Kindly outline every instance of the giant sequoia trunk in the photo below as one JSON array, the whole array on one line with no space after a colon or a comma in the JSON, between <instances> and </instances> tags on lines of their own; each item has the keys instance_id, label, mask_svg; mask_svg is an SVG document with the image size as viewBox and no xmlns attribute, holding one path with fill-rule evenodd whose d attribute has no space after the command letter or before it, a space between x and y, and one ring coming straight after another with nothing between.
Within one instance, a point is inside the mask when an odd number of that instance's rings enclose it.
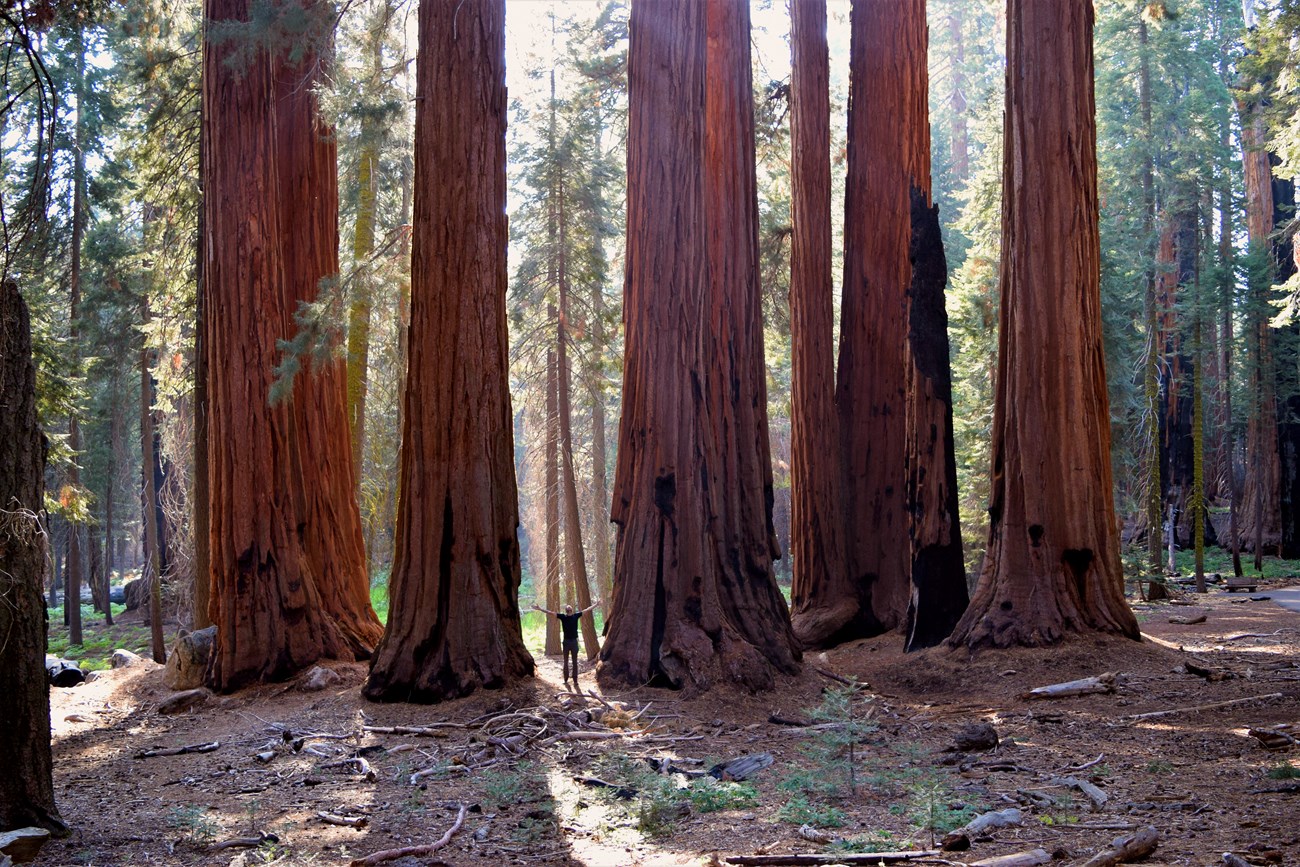
<instances>
[{"instance_id":1,"label":"giant sequoia trunk","mask_svg":"<svg viewBox=\"0 0 1300 867\"><path fill-rule=\"evenodd\" d=\"M530 675L534 665L523 645L517 596L520 579L517 498L507 362L505 168L504 0L422 1L419 10L410 364L407 387L397 537L388 630L376 653L364 694L372 700L440 701Z\"/></svg>"},{"instance_id":2,"label":"giant sequoia trunk","mask_svg":"<svg viewBox=\"0 0 1300 867\"><path fill-rule=\"evenodd\" d=\"M946 268L936 210L930 205L930 155L925 0L857 0L852 7L851 90L844 296L837 399L847 499L849 572L869 595L872 618L884 629L906 626L909 647L933 645L948 635L967 602L958 522L951 414L951 391L943 294Z\"/></svg>"},{"instance_id":3,"label":"giant sequoia trunk","mask_svg":"<svg viewBox=\"0 0 1300 867\"><path fill-rule=\"evenodd\" d=\"M1245 449L1245 469L1240 526L1242 546L1254 551L1257 570L1262 568L1263 550L1281 545L1281 471L1277 422L1276 374L1274 365L1273 338L1265 296L1270 279L1252 280L1252 296L1247 321L1247 351L1250 374L1250 400ZM1274 205L1269 155L1265 147L1265 125L1260 108L1251 104L1240 104L1248 241L1253 249L1266 249L1273 230Z\"/></svg>"},{"instance_id":4,"label":"giant sequoia trunk","mask_svg":"<svg viewBox=\"0 0 1300 867\"><path fill-rule=\"evenodd\" d=\"M754 689L771 687L774 671L796 672L798 654L772 570L771 493L765 422L756 256L752 99L750 90L748 5L738 1L634 0L631 13L628 181L628 241L624 313L626 337L623 408L612 514L618 529L613 606L599 673L602 681L706 689L721 677Z\"/></svg>"},{"instance_id":5,"label":"giant sequoia trunk","mask_svg":"<svg viewBox=\"0 0 1300 867\"><path fill-rule=\"evenodd\" d=\"M993 430L989 544L984 569L973 600L949 642L971 647L1051 644L1073 631L1096 630L1138 638L1138 625L1124 598L1110 459L1109 412L1101 331L1098 208L1092 39L1093 0L1010 0L1007 18L1007 73L999 358Z\"/></svg>"},{"instance_id":6,"label":"giant sequoia trunk","mask_svg":"<svg viewBox=\"0 0 1300 867\"><path fill-rule=\"evenodd\" d=\"M42 512L46 443L37 423L34 367L32 363L29 312L13 281L0 282L0 404L6 408L0 415L0 504L0 636L0 751L6 766L0 777L0 830L36 825L61 833L68 831L59 816L53 791L49 692L44 664L48 623L43 598L44 549L39 516Z\"/></svg>"},{"instance_id":7,"label":"giant sequoia trunk","mask_svg":"<svg viewBox=\"0 0 1300 867\"><path fill-rule=\"evenodd\" d=\"M790 290L791 366L791 494L792 624L796 636L806 647L824 646L870 631L869 599L845 569L838 437L834 401L834 375L829 84L826 7L824 0L804 0L791 5L792 84L791 88L792 190L792 226Z\"/></svg>"},{"instance_id":8,"label":"giant sequoia trunk","mask_svg":"<svg viewBox=\"0 0 1300 867\"><path fill-rule=\"evenodd\" d=\"M1291 323L1284 327L1278 337L1277 365L1279 373L1278 432L1279 478L1280 556L1285 559L1300 559L1300 326ZM1271 181L1274 226L1283 226L1294 217L1295 189L1293 181L1275 176ZM1271 239L1276 282L1285 282L1296 273L1294 236L1275 236Z\"/></svg>"},{"instance_id":9,"label":"giant sequoia trunk","mask_svg":"<svg viewBox=\"0 0 1300 867\"><path fill-rule=\"evenodd\" d=\"M311 375L299 378L292 396L295 471L302 481L295 488L302 551L319 590L325 614L338 626L354 658L366 659L383 634L383 627L371 607L366 552L356 492L360 465L355 463L347 425L347 361L336 357L315 364ZM280 68L276 75L277 175L280 206L287 217L279 226L284 262L285 295L289 313L317 299L323 281L336 279L339 272L338 200L336 144L332 131L322 122L315 92L331 59L332 46L322 44L298 63ZM314 15L324 10L324 5L311 9Z\"/></svg>"},{"instance_id":10,"label":"giant sequoia trunk","mask_svg":"<svg viewBox=\"0 0 1300 867\"><path fill-rule=\"evenodd\" d=\"M266 52L245 53L242 64L230 60L238 45L208 41L204 49L204 214L205 244L203 345L208 364L211 616L219 631L209 678L215 688L229 691L253 681L283 679L320 658L363 658L379 629L364 593L365 579L355 507L340 373L328 371L300 379L290 402L271 406L268 396L279 353L277 342L292 335L297 301L313 296L336 251L333 149L311 116L311 82ZM206 0L205 15L211 21L247 20L250 0ZM309 6L309 19L324 8Z\"/></svg>"}]
</instances>

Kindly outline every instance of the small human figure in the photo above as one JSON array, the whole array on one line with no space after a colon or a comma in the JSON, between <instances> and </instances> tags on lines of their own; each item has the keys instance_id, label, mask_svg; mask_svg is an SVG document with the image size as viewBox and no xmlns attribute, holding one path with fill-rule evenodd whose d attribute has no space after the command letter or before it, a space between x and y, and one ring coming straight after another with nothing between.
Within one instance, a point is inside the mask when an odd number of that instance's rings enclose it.
<instances>
[{"instance_id":1,"label":"small human figure","mask_svg":"<svg viewBox=\"0 0 1300 867\"><path fill-rule=\"evenodd\" d=\"M578 630L581 617L595 608L601 603L597 600L586 608L575 613L572 605L566 605L564 612L551 611L534 604L533 609L558 618L562 628L562 645L564 681L567 688L570 676L570 660L572 660L572 679L574 692L580 692L578 685Z\"/></svg>"}]
</instances>

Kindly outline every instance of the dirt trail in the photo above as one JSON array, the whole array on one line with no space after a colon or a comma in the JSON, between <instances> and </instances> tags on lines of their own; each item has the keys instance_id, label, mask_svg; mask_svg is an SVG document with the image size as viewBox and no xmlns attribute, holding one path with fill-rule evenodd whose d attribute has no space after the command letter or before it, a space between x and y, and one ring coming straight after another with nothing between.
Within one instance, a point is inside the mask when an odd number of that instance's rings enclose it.
<instances>
[{"instance_id":1,"label":"dirt trail","mask_svg":"<svg viewBox=\"0 0 1300 867\"><path fill-rule=\"evenodd\" d=\"M377 849L431 842L452 825L457 801L472 805L463 829L437 856L450 864L680 865L706 863L710 855L825 851L799 835L800 799L830 831L867 847L929 846L929 825L982 810L1020 806L1028 820L946 860L955 864L1040 846L1080 863L1129 825L1159 828L1163 842L1148 864L1210 866L1231 850L1253 863L1300 865L1300 782L1269 777L1300 761L1300 748L1269 753L1246 730L1300 721L1300 614L1238 594L1213 593L1189 605L1137 605L1148 640L1079 639L1050 650L969 654L940 650L904 656L892 635L805 657L805 673L758 697L722 689L696 699L657 689L601 697L642 715L628 730L647 725L651 733L620 737L598 721L582 725L608 739L542 742L534 727L605 714L601 702L562 695L558 660L540 660L538 678L521 686L432 707L369 704L358 695L364 666L338 665L342 684L311 695L288 685L250 689L173 718L154 710L169 693L153 663L102 675L95 683L53 693L57 794L74 836L47 846L41 863L98 865L341 865ZM853 719L865 729L858 747L858 789L826 797L805 793L833 770L810 754L824 738L814 731L770 723L768 716L805 717L834 683L816 668L871 684ZM753 790L725 789L732 801L709 813L711 788L690 802L673 794L687 779L650 775L645 757L676 759L686 770L764 750L776 761L750 781ZM1032 687L1110 671L1121 673L1116 694L1027 703L1019 694ZM959 754L945 750L962 724L992 722L1003 739L996 751ZM443 738L364 732L363 726L420 726L478 720L473 726L442 728ZM140 750L221 741L215 752L140 759ZM279 839L255 849L211 850L210 844L266 831ZM1268 695L1273 697L1222 708L1134 720L1133 715ZM1084 778L1105 793L1102 807L1055 780L1063 775ZM574 780L581 775L639 790L630 802ZM374 778L328 767L361 754ZM367 820L363 829L324 824L317 811ZM1181 670L1188 661L1231 676L1213 682ZM1206 622L1181 626L1167 621L1205 611ZM488 742L512 731L522 737L512 747ZM589 669L583 670L583 689L597 689Z\"/></svg>"}]
</instances>

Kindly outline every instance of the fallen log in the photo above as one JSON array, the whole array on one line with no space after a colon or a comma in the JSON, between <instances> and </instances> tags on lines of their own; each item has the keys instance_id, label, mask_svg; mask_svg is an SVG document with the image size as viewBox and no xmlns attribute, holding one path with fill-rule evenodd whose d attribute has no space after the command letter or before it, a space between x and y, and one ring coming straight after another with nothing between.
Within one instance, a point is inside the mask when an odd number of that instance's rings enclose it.
<instances>
[{"instance_id":1,"label":"fallen log","mask_svg":"<svg viewBox=\"0 0 1300 867\"><path fill-rule=\"evenodd\" d=\"M1207 615L1203 613L1196 616L1176 616L1168 618L1169 624L1182 625L1193 625L1203 623L1207 621Z\"/></svg>"},{"instance_id":2,"label":"fallen log","mask_svg":"<svg viewBox=\"0 0 1300 867\"><path fill-rule=\"evenodd\" d=\"M1226 852L1222 854L1222 864L1226 867L1253 867L1248 862L1231 852Z\"/></svg>"},{"instance_id":3,"label":"fallen log","mask_svg":"<svg viewBox=\"0 0 1300 867\"><path fill-rule=\"evenodd\" d=\"M971 867L1035 867L1039 865L1048 863L1052 858L1051 854L1045 849L1040 848L1032 850L984 859L971 863Z\"/></svg>"},{"instance_id":4,"label":"fallen log","mask_svg":"<svg viewBox=\"0 0 1300 867\"><path fill-rule=\"evenodd\" d=\"M368 825L368 818L363 816L356 816L356 817L333 814L325 811L318 811L316 815L326 824L355 828L359 829L364 828Z\"/></svg>"},{"instance_id":5,"label":"fallen log","mask_svg":"<svg viewBox=\"0 0 1300 867\"><path fill-rule=\"evenodd\" d=\"M1041 699L1054 699L1093 694L1114 693L1117 682L1117 673L1108 672L1097 676L1035 688L1021 695L1022 699L1028 700Z\"/></svg>"},{"instance_id":6,"label":"fallen log","mask_svg":"<svg viewBox=\"0 0 1300 867\"><path fill-rule=\"evenodd\" d=\"M1119 719L1124 720L1140 720L1157 718L1175 714L1197 712L1225 708L1257 701L1277 699L1283 697L1283 693L1271 693L1267 694L1201 705L1163 710L1125 716Z\"/></svg>"},{"instance_id":7,"label":"fallen log","mask_svg":"<svg viewBox=\"0 0 1300 867\"><path fill-rule=\"evenodd\" d=\"M857 864L874 865L882 863L896 863L937 857L941 854L939 850L919 850L869 853L802 854L732 856L725 859L726 863L748 867L761 867L761 865L787 865L787 867L800 867L800 865L822 865Z\"/></svg>"},{"instance_id":8,"label":"fallen log","mask_svg":"<svg viewBox=\"0 0 1300 867\"><path fill-rule=\"evenodd\" d=\"M719 780L732 781L742 781L771 766L774 762L773 754L767 752L743 756L715 765L708 771L709 775Z\"/></svg>"},{"instance_id":9,"label":"fallen log","mask_svg":"<svg viewBox=\"0 0 1300 867\"><path fill-rule=\"evenodd\" d=\"M1102 809L1109 799L1109 795L1090 782L1072 777L1054 777L1050 782L1054 785L1060 785L1080 790L1091 801L1094 812Z\"/></svg>"},{"instance_id":10,"label":"fallen log","mask_svg":"<svg viewBox=\"0 0 1300 867\"><path fill-rule=\"evenodd\" d=\"M189 745L179 747L163 748L142 751L136 754L137 759L172 756L195 753L202 753L213 752L221 747L219 740L213 742Z\"/></svg>"},{"instance_id":11,"label":"fallen log","mask_svg":"<svg viewBox=\"0 0 1300 867\"><path fill-rule=\"evenodd\" d=\"M969 822L964 826L945 835L941 842L941 849L948 851L960 851L970 848L972 839L994 829L1019 825L1023 820L1023 812L1015 807L1002 810L984 813Z\"/></svg>"},{"instance_id":12,"label":"fallen log","mask_svg":"<svg viewBox=\"0 0 1300 867\"><path fill-rule=\"evenodd\" d=\"M216 852L234 848L256 848L268 843L279 843L279 838L276 834L265 832L255 836L240 837L213 844L208 847L208 851Z\"/></svg>"},{"instance_id":13,"label":"fallen log","mask_svg":"<svg viewBox=\"0 0 1300 867\"><path fill-rule=\"evenodd\" d=\"M370 867L374 865L407 857L420 858L430 855L446 846L463 825L467 812L466 806L462 803L458 805L458 815L453 825L437 840L430 844L383 850L350 862L350 867Z\"/></svg>"},{"instance_id":14,"label":"fallen log","mask_svg":"<svg viewBox=\"0 0 1300 867\"><path fill-rule=\"evenodd\" d=\"M1273 750L1283 749L1297 744L1297 739L1287 732L1277 729L1265 729L1249 728L1248 735L1259 741L1260 745L1266 749Z\"/></svg>"},{"instance_id":15,"label":"fallen log","mask_svg":"<svg viewBox=\"0 0 1300 867\"><path fill-rule=\"evenodd\" d=\"M1095 855L1085 863L1082 867L1110 867L1143 859L1148 856L1157 848L1159 841L1159 833L1154 827L1148 826L1130 834L1113 839L1111 848Z\"/></svg>"}]
</instances>

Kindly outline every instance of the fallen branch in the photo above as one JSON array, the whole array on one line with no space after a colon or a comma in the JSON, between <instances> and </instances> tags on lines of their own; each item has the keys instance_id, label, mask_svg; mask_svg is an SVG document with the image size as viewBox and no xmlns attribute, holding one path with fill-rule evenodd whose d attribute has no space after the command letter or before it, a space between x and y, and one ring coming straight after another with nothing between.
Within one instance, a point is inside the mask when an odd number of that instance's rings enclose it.
<instances>
[{"instance_id":1,"label":"fallen branch","mask_svg":"<svg viewBox=\"0 0 1300 867\"><path fill-rule=\"evenodd\" d=\"M1169 623L1177 625L1193 625L1206 622L1207 618L1207 614L1203 613L1195 616L1176 616L1168 618Z\"/></svg>"},{"instance_id":2,"label":"fallen branch","mask_svg":"<svg viewBox=\"0 0 1300 867\"><path fill-rule=\"evenodd\" d=\"M1267 694L1195 706L1177 708L1130 715L1119 718L1123 720L1140 720L1156 718L1182 713L1188 713L1225 708L1257 701L1277 699L1283 697L1283 693L1271 693Z\"/></svg>"},{"instance_id":3,"label":"fallen branch","mask_svg":"<svg viewBox=\"0 0 1300 867\"><path fill-rule=\"evenodd\" d=\"M814 667L814 671L827 678L853 688L858 689L869 690L870 687L868 683L857 681L831 672L818 667Z\"/></svg>"},{"instance_id":4,"label":"fallen branch","mask_svg":"<svg viewBox=\"0 0 1300 867\"><path fill-rule=\"evenodd\" d=\"M1297 745L1297 739L1287 732L1277 728L1266 729L1249 728L1248 735L1258 740L1261 746L1267 749L1275 750Z\"/></svg>"},{"instance_id":5,"label":"fallen branch","mask_svg":"<svg viewBox=\"0 0 1300 867\"><path fill-rule=\"evenodd\" d=\"M1139 830L1132 834L1117 838L1112 841L1112 848L1099 853L1085 863L1082 867L1114 867L1119 864L1140 860L1148 856L1158 847L1159 833L1154 827L1149 826Z\"/></svg>"},{"instance_id":6,"label":"fallen branch","mask_svg":"<svg viewBox=\"0 0 1300 867\"><path fill-rule=\"evenodd\" d=\"M1224 640L1229 642L1247 639L1248 638L1272 638L1291 631L1290 629L1280 629L1270 633L1243 633L1227 636Z\"/></svg>"},{"instance_id":7,"label":"fallen branch","mask_svg":"<svg viewBox=\"0 0 1300 867\"><path fill-rule=\"evenodd\" d=\"M210 845L208 850L214 852L235 848L255 848L267 843L279 843L279 837L272 833L263 833L255 836L235 838Z\"/></svg>"},{"instance_id":8,"label":"fallen branch","mask_svg":"<svg viewBox=\"0 0 1300 867\"><path fill-rule=\"evenodd\" d=\"M1044 849L1039 848L1022 852L999 856L972 862L971 867L1033 867L1047 863L1051 860L1051 854Z\"/></svg>"},{"instance_id":9,"label":"fallen branch","mask_svg":"<svg viewBox=\"0 0 1300 867\"><path fill-rule=\"evenodd\" d=\"M1109 799L1109 795L1090 782L1074 777L1054 777L1049 782L1054 785L1060 785L1080 790L1092 802L1094 812L1102 809Z\"/></svg>"},{"instance_id":10,"label":"fallen branch","mask_svg":"<svg viewBox=\"0 0 1300 867\"><path fill-rule=\"evenodd\" d=\"M399 734L423 737L444 737L448 736L444 729L455 728L466 728L468 724L444 722L446 723L434 723L424 726L363 726L363 732L375 734Z\"/></svg>"},{"instance_id":11,"label":"fallen branch","mask_svg":"<svg viewBox=\"0 0 1300 867\"><path fill-rule=\"evenodd\" d=\"M362 816L353 817L334 814L323 811L318 811L317 815L324 823L332 825L356 828L358 829L366 827L369 818Z\"/></svg>"},{"instance_id":12,"label":"fallen branch","mask_svg":"<svg viewBox=\"0 0 1300 867\"><path fill-rule=\"evenodd\" d=\"M1116 689L1117 673L1108 672L1097 676L1035 688L1023 694L1020 698L1028 700L1065 698L1091 694L1113 693Z\"/></svg>"},{"instance_id":13,"label":"fallen branch","mask_svg":"<svg viewBox=\"0 0 1300 867\"><path fill-rule=\"evenodd\" d=\"M221 745L219 741L197 744L178 747L147 750L136 754L136 759L171 756L186 754L211 752L219 749Z\"/></svg>"},{"instance_id":14,"label":"fallen branch","mask_svg":"<svg viewBox=\"0 0 1300 867\"><path fill-rule=\"evenodd\" d=\"M435 852L446 846L463 825L467 811L466 806L461 802L458 806L458 815L453 825L437 841L426 845L406 847L379 851L363 858L355 859L350 862L350 867L366 867L406 857L422 858Z\"/></svg>"},{"instance_id":15,"label":"fallen branch","mask_svg":"<svg viewBox=\"0 0 1300 867\"><path fill-rule=\"evenodd\" d=\"M742 867L759 867L759 865L788 865L794 867L801 865L875 864L900 862L938 857L941 853L937 850L919 850L917 851L906 851L863 853L764 855L734 856L726 858L726 863L738 865Z\"/></svg>"},{"instance_id":16,"label":"fallen branch","mask_svg":"<svg viewBox=\"0 0 1300 867\"><path fill-rule=\"evenodd\" d=\"M1023 812L1013 807L999 811L987 812L975 818L964 826L949 833L942 838L941 848L948 851L958 851L970 848L972 838L994 829L1019 825L1023 820Z\"/></svg>"}]
</instances>

